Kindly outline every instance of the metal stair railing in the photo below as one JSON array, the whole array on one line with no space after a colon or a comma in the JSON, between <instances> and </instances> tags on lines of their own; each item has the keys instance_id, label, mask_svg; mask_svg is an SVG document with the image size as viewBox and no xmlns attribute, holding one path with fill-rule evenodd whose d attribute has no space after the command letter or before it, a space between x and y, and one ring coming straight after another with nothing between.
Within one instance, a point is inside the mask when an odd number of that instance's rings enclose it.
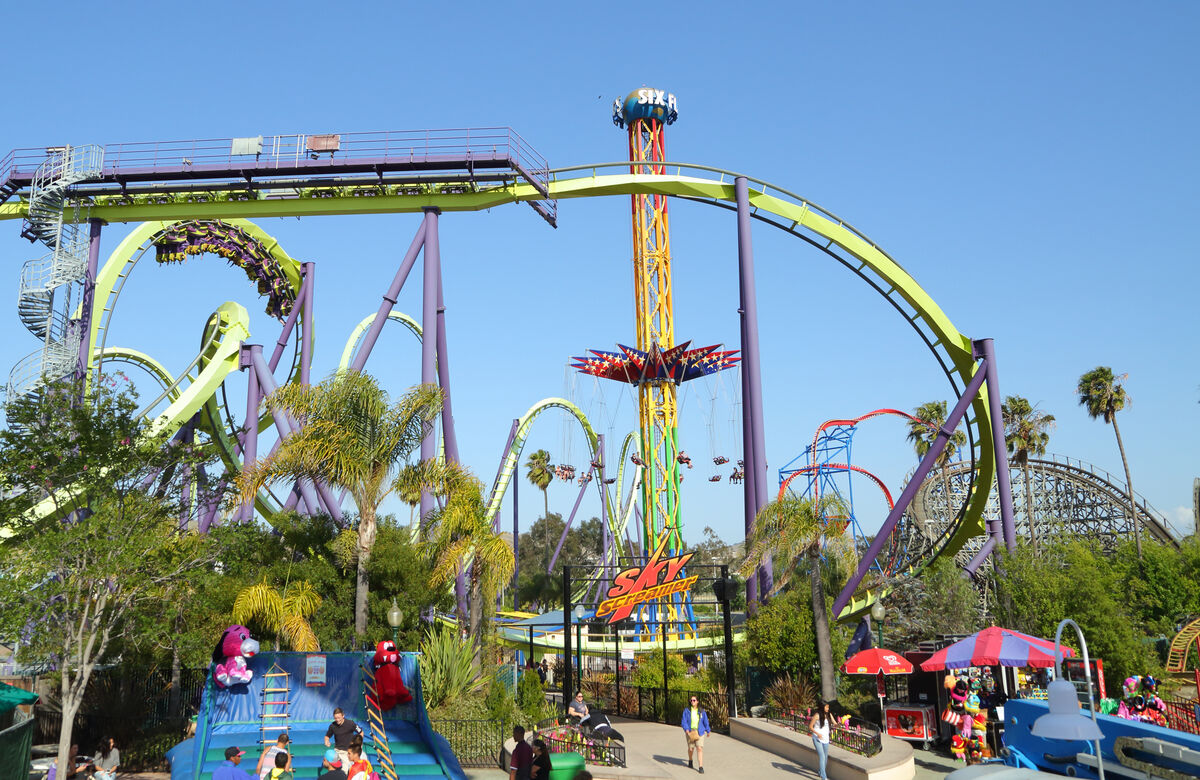
<instances>
[{"instance_id":1,"label":"metal stair railing","mask_svg":"<svg viewBox=\"0 0 1200 780\"><path fill-rule=\"evenodd\" d=\"M399 780L394 764L379 706L374 673L369 667L362 665L363 678L363 694L368 722L371 728L372 737L380 764L381 776L390 780Z\"/></svg>"},{"instance_id":2,"label":"metal stair railing","mask_svg":"<svg viewBox=\"0 0 1200 780\"><path fill-rule=\"evenodd\" d=\"M261 691L260 724L260 745L270 745L276 743L280 732L289 734L290 700L290 674L284 670L276 662L264 675L264 685Z\"/></svg>"}]
</instances>

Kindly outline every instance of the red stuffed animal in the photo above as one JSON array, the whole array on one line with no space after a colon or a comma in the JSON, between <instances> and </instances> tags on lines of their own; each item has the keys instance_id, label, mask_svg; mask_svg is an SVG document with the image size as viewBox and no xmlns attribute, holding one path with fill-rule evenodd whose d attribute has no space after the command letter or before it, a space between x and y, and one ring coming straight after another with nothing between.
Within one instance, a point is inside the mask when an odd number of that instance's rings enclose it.
<instances>
[{"instance_id":1,"label":"red stuffed animal","mask_svg":"<svg viewBox=\"0 0 1200 780\"><path fill-rule=\"evenodd\" d=\"M390 640L385 640L378 643L373 662L380 711L389 711L398 704L408 704L413 698L403 682L398 664L399 656L395 644Z\"/></svg>"}]
</instances>

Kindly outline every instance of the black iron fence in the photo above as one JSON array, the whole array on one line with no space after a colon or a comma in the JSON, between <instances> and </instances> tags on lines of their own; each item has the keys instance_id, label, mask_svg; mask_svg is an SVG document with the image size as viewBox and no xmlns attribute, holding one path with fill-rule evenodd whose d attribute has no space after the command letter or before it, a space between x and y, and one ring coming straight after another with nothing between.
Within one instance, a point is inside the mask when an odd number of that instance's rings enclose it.
<instances>
[{"instance_id":1,"label":"black iron fence","mask_svg":"<svg viewBox=\"0 0 1200 780\"><path fill-rule=\"evenodd\" d=\"M587 764L620 767L626 767L626 753L625 746L619 742L592 736L585 736L576 725L551 725L544 727L540 725L535 732L537 738L543 739L550 753L576 753L582 755Z\"/></svg>"},{"instance_id":2,"label":"black iron fence","mask_svg":"<svg viewBox=\"0 0 1200 780\"><path fill-rule=\"evenodd\" d=\"M882 751L882 736L880 730L867 722L852 716L832 722L830 732L830 741L839 747L863 756L872 756ZM803 712L781 712L778 708L768 707L765 717L770 721L803 734L811 734L810 722L811 714Z\"/></svg>"},{"instance_id":3,"label":"black iron fence","mask_svg":"<svg viewBox=\"0 0 1200 780\"><path fill-rule=\"evenodd\" d=\"M501 767L501 755L505 739L510 735L511 727L506 722L499 720L481 719L483 720L435 720L431 722L433 730L447 739L453 752L463 767L482 768Z\"/></svg>"},{"instance_id":4,"label":"black iron fence","mask_svg":"<svg viewBox=\"0 0 1200 780\"><path fill-rule=\"evenodd\" d=\"M690 706L690 699L694 696L708 713L711 729L728 734L728 704L725 692L673 688L665 692L659 687L652 688L622 685L618 694L615 684L602 682L593 684L589 679L584 681L585 700L594 708L598 708L608 715L665 723L673 725L681 723L683 711ZM738 697L739 713L744 709L744 694L739 690Z\"/></svg>"}]
</instances>

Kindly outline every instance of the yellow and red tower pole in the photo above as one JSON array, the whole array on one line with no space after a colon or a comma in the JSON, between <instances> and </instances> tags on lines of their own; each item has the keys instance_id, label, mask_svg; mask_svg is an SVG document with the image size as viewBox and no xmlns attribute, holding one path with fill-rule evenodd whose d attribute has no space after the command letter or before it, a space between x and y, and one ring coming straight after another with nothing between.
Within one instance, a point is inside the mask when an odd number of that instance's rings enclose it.
<instances>
[{"instance_id":1,"label":"yellow and red tower pole","mask_svg":"<svg viewBox=\"0 0 1200 780\"><path fill-rule=\"evenodd\" d=\"M645 463L641 491L643 542L649 555L662 535L666 533L668 551L682 550L676 384L670 380L644 382L639 385L639 428L642 456ZM661 195L635 194L631 196L632 239L637 349L646 352L668 350L675 346L670 243L667 198ZM663 91L645 87L614 103L614 122L628 128L630 172L635 175L663 175L666 158L664 128L675 121L677 114L676 97Z\"/></svg>"}]
</instances>

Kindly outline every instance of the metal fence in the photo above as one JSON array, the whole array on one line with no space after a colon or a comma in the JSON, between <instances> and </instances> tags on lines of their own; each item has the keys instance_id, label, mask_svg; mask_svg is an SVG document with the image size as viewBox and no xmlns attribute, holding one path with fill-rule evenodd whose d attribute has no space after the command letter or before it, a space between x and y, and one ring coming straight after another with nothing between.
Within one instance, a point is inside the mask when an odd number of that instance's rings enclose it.
<instances>
[{"instance_id":1,"label":"metal fence","mask_svg":"<svg viewBox=\"0 0 1200 780\"><path fill-rule=\"evenodd\" d=\"M482 719L484 720L432 720L432 729L447 739L452 751L463 767L486 768L501 767L501 755L505 739L508 735L508 724L500 720Z\"/></svg>"},{"instance_id":2,"label":"metal fence","mask_svg":"<svg viewBox=\"0 0 1200 780\"><path fill-rule=\"evenodd\" d=\"M1200 734L1200 701L1194 700L1176 700L1164 699L1169 726L1173 729L1194 734Z\"/></svg>"},{"instance_id":3,"label":"metal fence","mask_svg":"<svg viewBox=\"0 0 1200 780\"><path fill-rule=\"evenodd\" d=\"M837 746L860 755L870 757L882 751L882 736L879 729L858 718L849 718L848 723L833 721L830 732L830 741ZM767 710L766 719L802 734L811 734L810 721L810 714L797 712L785 713L772 707Z\"/></svg>"},{"instance_id":4,"label":"metal fence","mask_svg":"<svg viewBox=\"0 0 1200 780\"><path fill-rule=\"evenodd\" d=\"M611 715L674 725L681 722L683 712L689 705L691 696L696 697L709 714L712 730L728 734L728 709L724 695L712 691L685 689L670 689L666 693L659 687L650 688L621 685L619 696L613 683L590 683L585 680L584 689L586 700L592 705ZM739 713L744 712L744 692L737 691Z\"/></svg>"},{"instance_id":5,"label":"metal fence","mask_svg":"<svg viewBox=\"0 0 1200 780\"><path fill-rule=\"evenodd\" d=\"M535 732L536 737L545 741L550 753L576 753L582 755L587 764L620 767L626 767L626 750L624 745L619 742L584 735L576 725L551 725L544 727L540 725Z\"/></svg>"}]
</instances>

